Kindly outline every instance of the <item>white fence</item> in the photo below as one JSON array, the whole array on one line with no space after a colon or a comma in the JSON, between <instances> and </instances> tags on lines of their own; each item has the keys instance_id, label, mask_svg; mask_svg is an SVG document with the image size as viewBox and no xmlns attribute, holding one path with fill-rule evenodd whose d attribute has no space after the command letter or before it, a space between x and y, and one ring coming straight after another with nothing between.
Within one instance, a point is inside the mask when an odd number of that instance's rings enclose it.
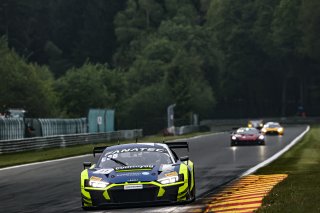
<instances>
[{"instance_id":1,"label":"white fence","mask_svg":"<svg viewBox=\"0 0 320 213\"><path fill-rule=\"evenodd\" d=\"M0 154L18 152L50 148L64 147L68 146L86 144L92 144L110 141L114 141L118 140L139 138L142 137L143 133L141 129L135 130L123 130L111 132L103 133L93 133L89 134L89 133L69 135L63 135L43 137L26 138L22 139L10 140L4 140L0 141Z\"/></svg>"}]
</instances>

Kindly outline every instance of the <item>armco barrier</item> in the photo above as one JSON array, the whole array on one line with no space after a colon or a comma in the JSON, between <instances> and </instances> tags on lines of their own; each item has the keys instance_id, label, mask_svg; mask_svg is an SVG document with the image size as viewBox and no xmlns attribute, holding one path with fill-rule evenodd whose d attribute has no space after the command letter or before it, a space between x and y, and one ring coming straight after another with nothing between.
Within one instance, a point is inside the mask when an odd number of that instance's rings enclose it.
<instances>
[{"instance_id":1,"label":"armco barrier","mask_svg":"<svg viewBox=\"0 0 320 213\"><path fill-rule=\"evenodd\" d=\"M89 133L69 135L63 135L43 137L28 138L22 139L10 140L6 140L0 141L0 154L27 151L40 149L51 148L63 147L75 145L88 144L92 144L97 143L114 140L133 139L138 137L142 137L142 129L136 130L123 130L111 132L103 133L93 133L89 134Z\"/></svg>"}]
</instances>

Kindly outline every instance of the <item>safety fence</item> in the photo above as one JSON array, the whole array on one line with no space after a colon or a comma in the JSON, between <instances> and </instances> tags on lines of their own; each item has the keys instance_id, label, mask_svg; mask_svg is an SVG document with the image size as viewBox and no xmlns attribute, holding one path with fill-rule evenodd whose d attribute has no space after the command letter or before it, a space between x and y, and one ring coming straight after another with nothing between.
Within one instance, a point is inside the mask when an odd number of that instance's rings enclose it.
<instances>
[{"instance_id":1,"label":"safety fence","mask_svg":"<svg viewBox=\"0 0 320 213\"><path fill-rule=\"evenodd\" d=\"M22 118L0 118L0 140L4 140L15 139L23 138L25 133L25 126L24 122Z\"/></svg>"},{"instance_id":2,"label":"safety fence","mask_svg":"<svg viewBox=\"0 0 320 213\"><path fill-rule=\"evenodd\" d=\"M88 129L87 118L67 119L46 119L28 118L22 119L24 118L0 118L0 141L2 140L19 139L29 137L61 135L87 133Z\"/></svg>"},{"instance_id":3,"label":"safety fence","mask_svg":"<svg viewBox=\"0 0 320 213\"><path fill-rule=\"evenodd\" d=\"M51 148L65 147L69 146L87 144L92 144L110 141L139 138L143 136L143 132L142 129L138 129L134 130L123 130L111 132L103 133L88 133L68 135L63 135L43 137L38 137L21 139L11 140L6 140L0 141L0 154L26 151L42 149Z\"/></svg>"},{"instance_id":4,"label":"safety fence","mask_svg":"<svg viewBox=\"0 0 320 213\"><path fill-rule=\"evenodd\" d=\"M87 133L87 122L86 118L80 118L76 119L37 119L40 123L42 134L40 135L45 136L52 136L57 135L74 134Z\"/></svg>"}]
</instances>

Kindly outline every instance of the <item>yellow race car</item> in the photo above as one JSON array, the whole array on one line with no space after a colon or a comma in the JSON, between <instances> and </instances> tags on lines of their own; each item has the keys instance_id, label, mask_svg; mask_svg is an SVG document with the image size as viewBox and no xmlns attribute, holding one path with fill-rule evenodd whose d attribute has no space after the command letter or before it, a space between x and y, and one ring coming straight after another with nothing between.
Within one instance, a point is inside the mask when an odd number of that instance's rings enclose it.
<instances>
[{"instance_id":1,"label":"yellow race car","mask_svg":"<svg viewBox=\"0 0 320 213\"><path fill-rule=\"evenodd\" d=\"M260 130L261 128L262 130L263 124L263 120L249 120L248 123L248 127L251 128L255 128Z\"/></svg>"},{"instance_id":2,"label":"yellow race car","mask_svg":"<svg viewBox=\"0 0 320 213\"><path fill-rule=\"evenodd\" d=\"M97 163L92 165L89 161L84 163L84 169L81 174L81 184L82 208L86 210L108 207L121 206L133 206L162 204L183 203L188 203L195 200L195 185L194 166L192 161L190 161L188 156L180 157L175 153L174 149L185 149L189 150L188 142L168 142L164 143L140 143L124 144L106 147L95 147L93 151L94 157L96 153L102 153Z\"/></svg>"},{"instance_id":3,"label":"yellow race car","mask_svg":"<svg viewBox=\"0 0 320 213\"><path fill-rule=\"evenodd\" d=\"M284 128L277 122L269 122L265 124L261 130L262 133L265 134L272 134L283 135L284 133Z\"/></svg>"}]
</instances>

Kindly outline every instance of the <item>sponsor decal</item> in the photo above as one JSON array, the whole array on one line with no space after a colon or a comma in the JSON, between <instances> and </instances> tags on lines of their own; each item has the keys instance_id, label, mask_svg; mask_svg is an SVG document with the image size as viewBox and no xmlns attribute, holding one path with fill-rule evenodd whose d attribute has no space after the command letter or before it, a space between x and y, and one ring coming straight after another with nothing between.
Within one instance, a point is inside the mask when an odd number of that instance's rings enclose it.
<instances>
[{"instance_id":1,"label":"sponsor decal","mask_svg":"<svg viewBox=\"0 0 320 213\"><path fill-rule=\"evenodd\" d=\"M126 149L121 149L112 151L105 153L105 156L107 156L115 154L123 153L134 152L159 152L163 153L168 151L167 150L163 148L130 148Z\"/></svg>"},{"instance_id":2,"label":"sponsor decal","mask_svg":"<svg viewBox=\"0 0 320 213\"><path fill-rule=\"evenodd\" d=\"M124 185L124 190L130 190L143 189L143 185Z\"/></svg>"},{"instance_id":3,"label":"sponsor decal","mask_svg":"<svg viewBox=\"0 0 320 213\"><path fill-rule=\"evenodd\" d=\"M133 172L129 172L131 173L119 173L118 172L117 177L132 177L141 176L141 173Z\"/></svg>"},{"instance_id":4,"label":"sponsor decal","mask_svg":"<svg viewBox=\"0 0 320 213\"><path fill-rule=\"evenodd\" d=\"M92 172L95 174L109 174L114 170L112 169L99 169L99 170Z\"/></svg>"},{"instance_id":5,"label":"sponsor decal","mask_svg":"<svg viewBox=\"0 0 320 213\"><path fill-rule=\"evenodd\" d=\"M144 169L151 169L149 170L153 169L154 165L142 165L138 166L128 166L116 167L115 169L116 171L121 170L126 170L139 169L143 170Z\"/></svg>"},{"instance_id":6,"label":"sponsor decal","mask_svg":"<svg viewBox=\"0 0 320 213\"><path fill-rule=\"evenodd\" d=\"M118 158L118 154L109 154L111 155L107 155L107 160L110 160L110 158L114 159Z\"/></svg>"}]
</instances>

